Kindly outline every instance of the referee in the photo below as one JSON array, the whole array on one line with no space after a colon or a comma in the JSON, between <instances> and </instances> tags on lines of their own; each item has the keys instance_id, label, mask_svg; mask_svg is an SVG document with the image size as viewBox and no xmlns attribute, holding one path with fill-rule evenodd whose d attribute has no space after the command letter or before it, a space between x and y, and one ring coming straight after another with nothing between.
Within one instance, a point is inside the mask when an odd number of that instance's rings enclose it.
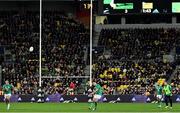
<instances>
[{"instance_id":1,"label":"referee","mask_svg":"<svg viewBox=\"0 0 180 113\"><path fill-rule=\"evenodd\" d=\"M170 103L170 109L172 109L172 89L171 85L170 85L166 82L165 81L163 89L165 98L166 107L164 108L168 108L168 106L169 108L168 103Z\"/></svg>"}]
</instances>

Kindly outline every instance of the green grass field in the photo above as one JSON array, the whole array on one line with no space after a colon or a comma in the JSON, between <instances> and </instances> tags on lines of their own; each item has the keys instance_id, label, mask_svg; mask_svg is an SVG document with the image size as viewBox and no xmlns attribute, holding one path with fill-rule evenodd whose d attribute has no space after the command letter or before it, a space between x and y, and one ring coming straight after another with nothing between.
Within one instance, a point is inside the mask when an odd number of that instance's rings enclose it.
<instances>
[{"instance_id":1,"label":"green grass field","mask_svg":"<svg viewBox=\"0 0 180 113\"><path fill-rule=\"evenodd\" d=\"M22 112L50 112L48 113L57 112L63 112L67 113L74 112L84 112L86 113L91 112L88 108L89 104L87 103L12 103L11 105L11 109L8 111L6 111L6 106L4 103L0 103L0 112L17 112L15 113ZM148 103L149 104L143 103L100 103L98 104L98 108L95 112L95 113L100 112L117 112L134 112L138 113L147 112L152 112L156 113L161 112L168 112L166 113L175 112L180 113L180 103L173 104L173 109L165 109L163 104L162 108L158 108L156 104Z\"/></svg>"}]
</instances>

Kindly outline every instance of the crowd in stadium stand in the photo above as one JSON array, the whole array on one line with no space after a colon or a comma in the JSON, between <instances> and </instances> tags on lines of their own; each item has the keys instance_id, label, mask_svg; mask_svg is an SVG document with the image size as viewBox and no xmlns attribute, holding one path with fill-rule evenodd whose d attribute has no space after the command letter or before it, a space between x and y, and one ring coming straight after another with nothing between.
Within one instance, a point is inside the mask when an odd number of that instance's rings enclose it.
<instances>
[{"instance_id":1,"label":"crowd in stadium stand","mask_svg":"<svg viewBox=\"0 0 180 113\"><path fill-rule=\"evenodd\" d=\"M103 57L95 62L93 66L93 77L102 84L105 89L107 94L143 94L147 92L154 94L154 84L158 81L162 82L165 79L169 79L173 72L176 66L174 63L162 62L162 56L170 53L177 44L180 34L178 30L171 28L173 29L103 29L100 34L99 41L99 45L111 50L111 55L110 59L106 59ZM46 94L52 94L58 92L64 94L68 94L73 95L81 85L82 79L77 79L76 76L85 76L85 67L86 65L84 57L86 47L89 42L89 35L88 31L82 23L78 22L71 18L69 18L61 12L44 12L43 16L42 39L42 76L47 77L47 78L42 79L42 83L43 89ZM36 94L39 82L39 16L38 12L25 12L21 13L13 12L4 12L0 17L0 45L3 45L10 56L9 60L2 63L2 68L3 82L8 79L15 87L15 93L20 94ZM174 93L176 94L180 92L179 79L180 71L178 71L173 80L174 84ZM29 49L32 45L35 51L30 52ZM76 78L69 79L67 78L71 76ZM100 52L95 58L98 58L98 55L104 52ZM48 77L52 76L52 78Z\"/></svg>"},{"instance_id":2,"label":"crowd in stadium stand","mask_svg":"<svg viewBox=\"0 0 180 113\"><path fill-rule=\"evenodd\" d=\"M163 55L168 55L178 44L180 37L180 33L177 29L173 28L166 29L160 28L146 28L144 29L102 29L100 34L99 41L99 45L103 46L107 49L111 49L111 54L109 58L106 58L101 56L98 61L94 63L93 73L95 78L99 79L111 93L113 88L114 94L143 94L147 93L153 94L155 89L154 84L159 81L169 80L176 66L175 62L169 63L165 61L162 63ZM176 76L175 83L174 91L173 93L177 94L180 90L178 84L179 79Z\"/></svg>"},{"instance_id":3,"label":"crowd in stadium stand","mask_svg":"<svg viewBox=\"0 0 180 113\"><path fill-rule=\"evenodd\" d=\"M146 92L150 92L148 93L153 94L154 92L154 84L161 79L166 79L167 81L170 77L175 67L173 64L169 63L164 63L160 61L154 62L150 62L142 61L138 62L126 61L122 62L118 61L106 60L102 60L95 64L94 65L93 72L95 77L99 78L99 82L100 81L106 86L104 87L109 86L108 89L112 89L113 88L115 90L116 94L145 94Z\"/></svg>"},{"instance_id":4,"label":"crowd in stadium stand","mask_svg":"<svg viewBox=\"0 0 180 113\"><path fill-rule=\"evenodd\" d=\"M48 71L60 76L84 76L84 72L83 69L85 65L85 63L83 59L84 55L84 46L87 45L88 41L88 33L83 24L78 23L73 20L61 15L62 16L59 16L53 13L49 13L44 15L44 24L43 29L44 33L43 50L45 50L43 54L44 54L44 64L48 69ZM55 66L55 70L53 69Z\"/></svg>"},{"instance_id":5,"label":"crowd in stadium stand","mask_svg":"<svg viewBox=\"0 0 180 113\"><path fill-rule=\"evenodd\" d=\"M104 45L107 47L111 48L112 56L113 59L127 59L125 60L134 59L144 59L153 58L162 57L162 55L169 53L175 45L177 40L179 39L180 33L180 32L175 29L156 29L147 28L143 29L105 29L101 30L100 36L99 39L99 45Z\"/></svg>"},{"instance_id":6,"label":"crowd in stadium stand","mask_svg":"<svg viewBox=\"0 0 180 113\"><path fill-rule=\"evenodd\" d=\"M0 41L0 45L2 45L6 48L6 52L8 51L11 55L11 61L6 61L2 63L2 69L3 81L8 80L15 86L16 93L21 94L33 94L37 93L38 81L39 75L38 71L39 65L39 14L35 12L25 12L21 13L15 12L8 12L1 15L0 19L1 23L1 32L0 36L2 37ZM88 33L84 25L76 21L71 18L69 18L64 14L60 12L45 12L43 15L43 28L42 33L43 31L42 44L42 76L59 76L63 77L74 76L84 76L84 69L85 65L84 58L84 47L87 43L89 38L87 38L89 34ZM43 87L51 89L52 88L56 89L57 85L55 82L59 80L49 79L48 82L44 78L43 83ZM70 90L72 85L71 81L65 81L69 84ZM34 49L34 51L30 52L29 49L32 46ZM62 85L61 88L65 87L65 85ZM49 84L53 86L49 87Z\"/></svg>"},{"instance_id":7,"label":"crowd in stadium stand","mask_svg":"<svg viewBox=\"0 0 180 113\"><path fill-rule=\"evenodd\" d=\"M180 69L178 69L177 73L174 75L172 81L174 89L173 87L173 93L176 94L180 94L180 83L179 85L180 79Z\"/></svg>"},{"instance_id":8,"label":"crowd in stadium stand","mask_svg":"<svg viewBox=\"0 0 180 113\"><path fill-rule=\"evenodd\" d=\"M20 13L22 14L15 12L3 12L1 16L0 15L1 27L0 31L1 31L0 37L1 35L0 45L2 45L6 48L5 54L7 54L8 52L10 59L2 63L2 69L3 81L8 80L18 89L20 94L28 94L32 93L36 90L37 86L38 79L37 78L37 70L38 62L32 62L29 60L38 58L38 40L38 35L39 29L38 25L39 21L38 18L39 18L38 13L34 12ZM34 52L30 53L29 51L29 47L30 47L33 46L34 48Z\"/></svg>"}]
</instances>

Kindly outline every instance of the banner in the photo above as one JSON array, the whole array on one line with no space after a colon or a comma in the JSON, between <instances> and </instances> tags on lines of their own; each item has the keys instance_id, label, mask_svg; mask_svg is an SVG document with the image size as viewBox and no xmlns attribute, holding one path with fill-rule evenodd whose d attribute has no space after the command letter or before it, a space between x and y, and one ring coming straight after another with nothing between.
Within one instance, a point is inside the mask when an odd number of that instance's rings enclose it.
<instances>
[{"instance_id":1,"label":"banner","mask_svg":"<svg viewBox=\"0 0 180 113\"><path fill-rule=\"evenodd\" d=\"M104 95L100 100L100 102L118 103L121 102L121 103L125 102L125 103L129 102L136 103L138 102L145 103L151 102L156 100L156 97L155 99L154 95L147 96L141 95ZM46 95L44 98L45 102L60 102L64 103L77 102L87 102L91 100L87 95L65 95L55 94L53 95ZM11 100L11 102L37 102L38 100L38 96L36 95L12 95ZM173 95L172 100L173 98L173 102L180 102L180 95ZM2 102L4 101L4 97L2 96L0 96L0 102Z\"/></svg>"}]
</instances>

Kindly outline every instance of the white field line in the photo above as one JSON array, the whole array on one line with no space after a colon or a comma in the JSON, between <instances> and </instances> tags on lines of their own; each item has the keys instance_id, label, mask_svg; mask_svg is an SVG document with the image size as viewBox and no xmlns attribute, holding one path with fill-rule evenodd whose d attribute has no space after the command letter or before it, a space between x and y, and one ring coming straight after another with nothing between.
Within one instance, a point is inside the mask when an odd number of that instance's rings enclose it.
<instances>
[{"instance_id":1,"label":"white field line","mask_svg":"<svg viewBox=\"0 0 180 113\"><path fill-rule=\"evenodd\" d=\"M4 113L180 113L180 112L1 112Z\"/></svg>"}]
</instances>

